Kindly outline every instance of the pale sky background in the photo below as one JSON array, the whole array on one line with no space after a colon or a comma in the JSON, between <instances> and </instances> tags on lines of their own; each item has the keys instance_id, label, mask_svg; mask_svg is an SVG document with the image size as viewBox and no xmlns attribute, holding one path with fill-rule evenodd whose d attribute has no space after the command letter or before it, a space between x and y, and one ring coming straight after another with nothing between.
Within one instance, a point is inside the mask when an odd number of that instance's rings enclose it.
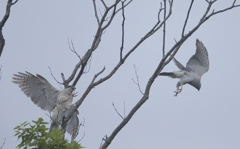
<instances>
[{"instance_id":1,"label":"pale sky background","mask_svg":"<svg viewBox=\"0 0 240 149\"><path fill-rule=\"evenodd\" d=\"M210 69L202 78L202 89L198 91L190 85L185 85L182 92L175 98L173 92L176 88L177 79L171 79L167 77L158 77L152 86L149 99L137 112L130 121L115 138L108 148L113 149L147 149L240 149L240 102L239 97L240 71L239 67L240 61L240 8L234 9L214 16L200 27L183 45L175 57L184 65L195 52L195 44L196 38L200 39L208 50L210 62ZM2 68L2 77L0 81L1 112L0 117L0 147L5 137L6 139L3 149L13 149L20 143L14 135L14 127L26 121L36 120L40 117L49 122L45 112L32 103L30 99L23 94L18 86L12 83L12 77L14 73L27 71L33 74L39 74L46 78L50 83L58 89L62 88L52 77L48 68L50 66L55 77L61 82L61 73L68 77L79 60L77 56L69 51L67 38L72 39L76 50L82 56L90 47L97 29L97 25L91 0L54 1L44 0L20 0L11 9L10 17L4 27L3 32L6 42L0 61ZM142 96L137 87L132 80L135 76L133 65L138 66L138 73L142 90L144 90L147 82L157 66L162 56L162 30L158 32L143 43L127 60L112 78L92 90L79 109L81 122L85 117L85 126L82 127L76 140L80 140L85 131L85 136L80 144L90 149L98 149L102 139L105 135L109 136L122 120L113 109L112 101L122 115L125 101L125 109L126 115ZM97 73L105 66L106 70L99 78L106 76L119 61L119 51L121 43L121 13L119 13L104 34L100 46L92 56L90 72L82 76L75 88L79 96L74 101L80 98L93 77ZM125 39L124 54L131 48L150 30L157 20L160 0L145 1L141 0L135 0L125 10ZM175 42L174 38L179 40L190 1L176 1L174 3L172 16L167 23L166 50L170 49ZM194 3L193 8L186 31L194 27L206 10L207 4L205 0L199 0ZM233 0L219 0L212 7L217 10L230 6ZM5 14L7 0L0 0L0 18ZM162 71L168 71L179 70L171 61ZM103 6L98 8L103 14Z\"/></svg>"}]
</instances>

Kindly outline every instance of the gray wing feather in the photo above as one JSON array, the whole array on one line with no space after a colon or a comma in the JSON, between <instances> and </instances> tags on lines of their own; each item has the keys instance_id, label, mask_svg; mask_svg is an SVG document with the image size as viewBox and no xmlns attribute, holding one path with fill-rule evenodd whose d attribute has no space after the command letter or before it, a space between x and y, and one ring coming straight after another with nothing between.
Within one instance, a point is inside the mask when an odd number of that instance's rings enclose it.
<instances>
[{"instance_id":1,"label":"gray wing feather","mask_svg":"<svg viewBox=\"0 0 240 149\"><path fill-rule=\"evenodd\" d=\"M39 107L44 110L46 110L50 112L55 108L58 95L59 95L59 91L52 86L46 79L39 75L37 75L35 76L28 72L24 73L19 72L18 74L14 74L13 80L12 82L19 85L19 86L26 96L30 97L33 102Z\"/></svg>"},{"instance_id":2,"label":"gray wing feather","mask_svg":"<svg viewBox=\"0 0 240 149\"><path fill-rule=\"evenodd\" d=\"M77 137L79 130L79 125L80 127L79 122L79 120L77 114L78 116L78 111L74 112L72 116L69 120L66 127L66 131L71 135L71 141L72 141ZM69 110L67 110L64 114L65 117L68 115L71 110L70 108Z\"/></svg>"},{"instance_id":3,"label":"gray wing feather","mask_svg":"<svg viewBox=\"0 0 240 149\"><path fill-rule=\"evenodd\" d=\"M181 70L186 70L186 68L179 62L174 58L173 58L175 65Z\"/></svg>"},{"instance_id":4,"label":"gray wing feather","mask_svg":"<svg viewBox=\"0 0 240 149\"><path fill-rule=\"evenodd\" d=\"M196 47L197 47L195 55L192 56L189 60L186 66L187 69L191 71L193 71L199 75L201 76L209 70L209 61L207 49L205 47L202 42L197 39L196 42Z\"/></svg>"}]
</instances>

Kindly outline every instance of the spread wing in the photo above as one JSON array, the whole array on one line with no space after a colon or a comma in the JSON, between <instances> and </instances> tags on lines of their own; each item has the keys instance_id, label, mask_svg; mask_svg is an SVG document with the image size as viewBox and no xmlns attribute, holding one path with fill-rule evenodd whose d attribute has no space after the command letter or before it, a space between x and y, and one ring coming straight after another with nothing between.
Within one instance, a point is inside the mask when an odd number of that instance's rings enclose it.
<instances>
[{"instance_id":1,"label":"spread wing","mask_svg":"<svg viewBox=\"0 0 240 149\"><path fill-rule=\"evenodd\" d=\"M24 73L19 72L18 74L14 74L13 80L12 82L19 85L19 86L26 96L30 97L33 102L39 107L44 110L51 112L55 107L58 95L59 95L59 91L52 86L46 79L39 75L37 75L35 76L28 72Z\"/></svg>"},{"instance_id":2,"label":"spread wing","mask_svg":"<svg viewBox=\"0 0 240 149\"><path fill-rule=\"evenodd\" d=\"M197 39L196 42L196 47L197 47L195 55L192 56L189 60L186 66L187 69L191 71L193 71L199 75L201 76L209 70L209 61L207 49L205 47L202 42Z\"/></svg>"},{"instance_id":3,"label":"spread wing","mask_svg":"<svg viewBox=\"0 0 240 149\"><path fill-rule=\"evenodd\" d=\"M181 70L186 70L186 68L179 62L174 58L173 58L175 65Z\"/></svg>"},{"instance_id":4,"label":"spread wing","mask_svg":"<svg viewBox=\"0 0 240 149\"><path fill-rule=\"evenodd\" d=\"M75 112L74 112L72 116L69 120L66 127L66 131L71 135L71 141L72 141L77 137L79 130L80 125L79 124L79 120L77 114L78 116L78 111L77 111ZM67 110L64 114L65 117L70 113L71 109ZM74 107L73 105L72 107Z\"/></svg>"}]
</instances>

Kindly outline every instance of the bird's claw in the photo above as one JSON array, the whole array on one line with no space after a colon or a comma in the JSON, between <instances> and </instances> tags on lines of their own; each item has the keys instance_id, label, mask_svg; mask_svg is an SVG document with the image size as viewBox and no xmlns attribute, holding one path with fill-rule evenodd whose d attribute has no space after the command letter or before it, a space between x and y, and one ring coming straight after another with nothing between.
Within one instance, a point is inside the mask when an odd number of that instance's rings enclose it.
<instances>
[{"instance_id":1,"label":"bird's claw","mask_svg":"<svg viewBox=\"0 0 240 149\"><path fill-rule=\"evenodd\" d=\"M178 87L176 92L175 90L174 93L177 93L173 96L176 96L180 93L182 92L182 86L180 90Z\"/></svg>"},{"instance_id":2,"label":"bird's claw","mask_svg":"<svg viewBox=\"0 0 240 149\"><path fill-rule=\"evenodd\" d=\"M74 92L71 96L72 98L77 96L77 93L79 92Z\"/></svg>"},{"instance_id":3,"label":"bird's claw","mask_svg":"<svg viewBox=\"0 0 240 149\"><path fill-rule=\"evenodd\" d=\"M178 90L173 92L177 94L173 95L176 96L179 94Z\"/></svg>"}]
</instances>

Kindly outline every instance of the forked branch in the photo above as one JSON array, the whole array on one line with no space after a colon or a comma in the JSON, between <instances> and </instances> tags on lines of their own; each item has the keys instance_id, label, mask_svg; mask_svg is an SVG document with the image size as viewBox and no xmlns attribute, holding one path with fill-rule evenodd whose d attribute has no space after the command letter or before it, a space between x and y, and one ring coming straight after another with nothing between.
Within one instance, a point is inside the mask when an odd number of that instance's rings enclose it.
<instances>
[{"instance_id":1,"label":"forked branch","mask_svg":"<svg viewBox=\"0 0 240 149\"><path fill-rule=\"evenodd\" d=\"M0 23L0 58L5 44L5 40L2 33L2 29L8 19L10 15L10 10L12 5L16 4L18 0L17 0L13 3L12 4L12 0L8 0L5 14L1 22Z\"/></svg>"}]
</instances>

